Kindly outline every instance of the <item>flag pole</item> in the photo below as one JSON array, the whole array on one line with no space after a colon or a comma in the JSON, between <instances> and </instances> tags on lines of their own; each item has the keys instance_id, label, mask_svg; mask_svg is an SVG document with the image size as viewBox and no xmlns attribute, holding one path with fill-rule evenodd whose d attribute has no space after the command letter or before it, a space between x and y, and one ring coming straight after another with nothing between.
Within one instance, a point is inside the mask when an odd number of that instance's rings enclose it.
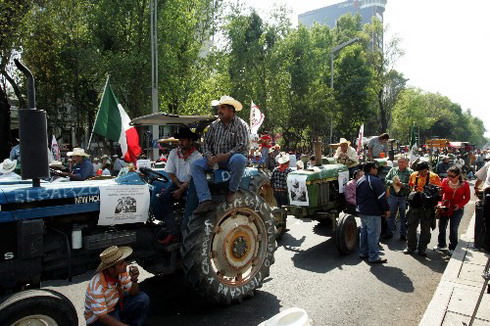
<instances>
[{"instance_id":1,"label":"flag pole","mask_svg":"<svg viewBox=\"0 0 490 326\"><path fill-rule=\"evenodd\" d=\"M110 76L109 74L107 77L107 79L105 85L104 90L100 99L98 110L94 121L92 131L90 136L89 141L87 145L87 150L88 152L91 143L95 127L100 110L101 105L109 82Z\"/></svg>"}]
</instances>

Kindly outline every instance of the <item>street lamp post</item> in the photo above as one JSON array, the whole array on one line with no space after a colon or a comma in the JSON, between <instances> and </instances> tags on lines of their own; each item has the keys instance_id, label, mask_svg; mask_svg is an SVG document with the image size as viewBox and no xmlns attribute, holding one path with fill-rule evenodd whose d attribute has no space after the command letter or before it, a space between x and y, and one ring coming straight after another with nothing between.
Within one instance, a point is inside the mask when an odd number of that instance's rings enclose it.
<instances>
[{"instance_id":1,"label":"street lamp post","mask_svg":"<svg viewBox=\"0 0 490 326\"><path fill-rule=\"evenodd\" d=\"M333 91L334 80L334 76L333 78L334 72L334 54L336 53L345 47L350 45L361 40L358 38L353 38L336 46L332 48L330 52L331 70L331 75L330 86ZM329 141L331 145L332 142L333 130L333 118L332 116L330 123L330 137Z\"/></svg>"}]
</instances>

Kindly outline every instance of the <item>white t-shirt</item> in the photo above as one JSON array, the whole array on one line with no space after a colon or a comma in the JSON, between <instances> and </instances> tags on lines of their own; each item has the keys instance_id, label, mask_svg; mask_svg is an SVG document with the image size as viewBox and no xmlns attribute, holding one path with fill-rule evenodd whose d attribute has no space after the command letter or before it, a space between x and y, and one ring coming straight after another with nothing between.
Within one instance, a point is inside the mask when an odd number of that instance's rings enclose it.
<instances>
[{"instance_id":1,"label":"white t-shirt","mask_svg":"<svg viewBox=\"0 0 490 326\"><path fill-rule=\"evenodd\" d=\"M189 182L191 178L191 164L196 160L202 158L202 155L195 149L188 158L184 160L180 148L175 148L169 154L165 168L165 172L174 174L180 182Z\"/></svg>"}]
</instances>

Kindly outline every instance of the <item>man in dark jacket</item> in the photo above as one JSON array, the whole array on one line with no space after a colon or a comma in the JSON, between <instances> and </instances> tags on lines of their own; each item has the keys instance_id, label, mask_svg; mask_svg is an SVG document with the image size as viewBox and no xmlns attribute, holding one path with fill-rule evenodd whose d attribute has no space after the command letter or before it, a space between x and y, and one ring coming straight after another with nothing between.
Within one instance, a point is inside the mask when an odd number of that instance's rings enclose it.
<instances>
[{"instance_id":1,"label":"man in dark jacket","mask_svg":"<svg viewBox=\"0 0 490 326\"><path fill-rule=\"evenodd\" d=\"M379 257L379 249L378 244L381 231L381 216L389 217L390 213L390 208L387 200L383 182L377 177L378 167L376 161L368 161L364 166L365 175L357 181L356 190L356 198L357 210L360 215L361 221L360 258L368 258L370 263L386 263L387 259Z\"/></svg>"}]
</instances>

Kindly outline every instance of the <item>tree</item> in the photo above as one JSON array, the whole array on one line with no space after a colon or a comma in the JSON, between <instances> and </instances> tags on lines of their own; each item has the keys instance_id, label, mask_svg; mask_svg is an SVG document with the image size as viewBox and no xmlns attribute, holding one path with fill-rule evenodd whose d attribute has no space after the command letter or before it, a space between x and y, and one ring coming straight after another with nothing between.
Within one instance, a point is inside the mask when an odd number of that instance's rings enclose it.
<instances>
[{"instance_id":1,"label":"tree","mask_svg":"<svg viewBox=\"0 0 490 326\"><path fill-rule=\"evenodd\" d=\"M377 112L379 127L379 133L386 132L390 126L392 109L400 93L405 87L407 79L399 72L394 69L395 62L404 54L403 50L399 47L399 38L395 36L384 44L384 40L383 36L386 32L381 21L377 18L373 18L372 23L364 25L364 32L363 36L365 43L370 44L367 53L367 60L373 71L373 86L375 90L377 99Z\"/></svg>"}]
</instances>

